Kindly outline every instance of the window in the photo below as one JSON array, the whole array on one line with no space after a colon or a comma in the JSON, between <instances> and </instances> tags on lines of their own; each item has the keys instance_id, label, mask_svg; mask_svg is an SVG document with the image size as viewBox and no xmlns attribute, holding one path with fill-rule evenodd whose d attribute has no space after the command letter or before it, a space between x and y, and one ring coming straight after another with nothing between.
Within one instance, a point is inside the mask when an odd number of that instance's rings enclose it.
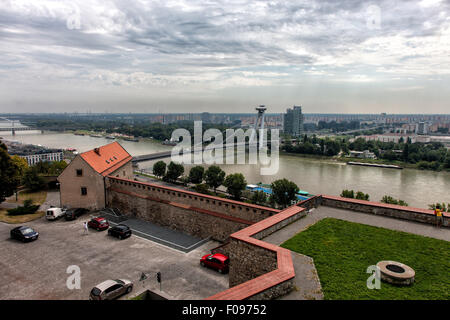
<instances>
[{"instance_id":1,"label":"window","mask_svg":"<svg viewBox=\"0 0 450 320\"><path fill-rule=\"evenodd\" d=\"M122 287L121 286L120 284L115 284L117 285L114 285L105 290L105 294L106 292L107 294L112 292Z\"/></svg>"},{"instance_id":2,"label":"window","mask_svg":"<svg viewBox=\"0 0 450 320\"><path fill-rule=\"evenodd\" d=\"M83 170L81 169L76 169L76 174L79 178L80 177L83 175Z\"/></svg>"},{"instance_id":3,"label":"window","mask_svg":"<svg viewBox=\"0 0 450 320\"><path fill-rule=\"evenodd\" d=\"M85 196L86 194L87 196L87 188L85 187L81 187L81 195Z\"/></svg>"}]
</instances>

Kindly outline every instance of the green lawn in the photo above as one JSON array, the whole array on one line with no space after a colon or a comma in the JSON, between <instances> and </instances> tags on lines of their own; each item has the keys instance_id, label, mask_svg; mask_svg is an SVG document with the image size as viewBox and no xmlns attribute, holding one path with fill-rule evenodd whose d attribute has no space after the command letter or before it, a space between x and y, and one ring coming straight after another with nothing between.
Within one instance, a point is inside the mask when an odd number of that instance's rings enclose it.
<instances>
[{"instance_id":1,"label":"green lawn","mask_svg":"<svg viewBox=\"0 0 450 320\"><path fill-rule=\"evenodd\" d=\"M324 294L325 299L387 299L450 299L450 242L415 235L331 218L325 218L282 244L283 247L311 257L314 259ZM368 266L373 265L382 260L393 260L401 262L413 268L416 272L415 283L409 287L399 287L382 282L380 290L371 290L366 287L367 278L371 275L366 272Z\"/></svg>"}]
</instances>

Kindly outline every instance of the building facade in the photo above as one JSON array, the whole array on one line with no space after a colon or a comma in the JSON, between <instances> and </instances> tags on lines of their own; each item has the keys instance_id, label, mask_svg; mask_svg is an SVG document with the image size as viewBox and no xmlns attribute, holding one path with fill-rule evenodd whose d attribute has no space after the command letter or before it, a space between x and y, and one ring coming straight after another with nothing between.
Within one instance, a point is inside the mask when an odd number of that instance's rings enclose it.
<instances>
[{"instance_id":1,"label":"building facade","mask_svg":"<svg viewBox=\"0 0 450 320\"><path fill-rule=\"evenodd\" d=\"M63 152L61 151L56 151L58 152L41 153L22 155L18 155L23 158L27 161L27 162L29 166L32 166L40 162L49 162L62 161L63 159Z\"/></svg>"},{"instance_id":2,"label":"building facade","mask_svg":"<svg viewBox=\"0 0 450 320\"><path fill-rule=\"evenodd\" d=\"M69 208L85 208L91 210L95 210L104 209L106 202L106 176L113 176L118 178L133 179L132 156L117 142L112 143L78 155L74 159L61 174L58 178L60 185L60 192L61 206Z\"/></svg>"},{"instance_id":3,"label":"building facade","mask_svg":"<svg viewBox=\"0 0 450 320\"><path fill-rule=\"evenodd\" d=\"M293 136L299 136L303 133L303 129L304 117L302 113L302 107L300 106L293 106L293 108L289 108L284 115L284 119L283 123L284 127L284 132L285 134L289 134Z\"/></svg>"}]
</instances>

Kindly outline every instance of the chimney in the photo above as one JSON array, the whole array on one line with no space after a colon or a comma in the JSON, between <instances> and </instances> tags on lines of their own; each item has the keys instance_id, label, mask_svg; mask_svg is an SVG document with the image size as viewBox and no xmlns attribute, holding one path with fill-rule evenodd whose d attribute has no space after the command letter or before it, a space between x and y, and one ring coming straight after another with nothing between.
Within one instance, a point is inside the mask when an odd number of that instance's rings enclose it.
<instances>
[{"instance_id":1,"label":"chimney","mask_svg":"<svg viewBox=\"0 0 450 320\"><path fill-rule=\"evenodd\" d=\"M96 154L100 156L100 149L99 148L95 148L94 151Z\"/></svg>"}]
</instances>

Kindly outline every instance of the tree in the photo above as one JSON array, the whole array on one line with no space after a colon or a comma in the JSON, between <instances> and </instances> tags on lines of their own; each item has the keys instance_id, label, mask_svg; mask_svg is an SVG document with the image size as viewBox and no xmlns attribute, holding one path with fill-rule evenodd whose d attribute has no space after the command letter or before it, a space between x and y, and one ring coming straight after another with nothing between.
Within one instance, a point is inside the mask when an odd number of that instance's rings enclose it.
<instances>
[{"instance_id":1,"label":"tree","mask_svg":"<svg viewBox=\"0 0 450 320\"><path fill-rule=\"evenodd\" d=\"M297 196L296 195L300 188L293 182L286 179L281 179L275 181L271 184L273 199L277 204L284 208L291 204L291 202L297 200Z\"/></svg>"},{"instance_id":2,"label":"tree","mask_svg":"<svg viewBox=\"0 0 450 320\"><path fill-rule=\"evenodd\" d=\"M335 140L328 140L325 142L326 150L325 155L330 156L334 156L338 154L340 152L341 148L341 147L339 142Z\"/></svg>"},{"instance_id":3,"label":"tree","mask_svg":"<svg viewBox=\"0 0 450 320\"><path fill-rule=\"evenodd\" d=\"M197 184L194 188L195 191L199 193L206 194L210 195L212 193L209 190L209 189L208 185L203 183L204 184L200 183L202 184Z\"/></svg>"},{"instance_id":4,"label":"tree","mask_svg":"<svg viewBox=\"0 0 450 320\"><path fill-rule=\"evenodd\" d=\"M239 200L240 200L242 192L245 188L247 184L247 183L244 177L241 173L234 173L236 174L231 174L227 176L223 183L226 188L227 188L227 192L232 195L234 199Z\"/></svg>"},{"instance_id":5,"label":"tree","mask_svg":"<svg viewBox=\"0 0 450 320\"><path fill-rule=\"evenodd\" d=\"M355 198L354 192L353 190L349 190L345 189L346 190L343 190L340 196L342 197L349 198Z\"/></svg>"},{"instance_id":6,"label":"tree","mask_svg":"<svg viewBox=\"0 0 450 320\"><path fill-rule=\"evenodd\" d=\"M45 174L49 173L50 167L50 163L47 161L39 161L39 162L34 165L34 166L39 174Z\"/></svg>"},{"instance_id":7,"label":"tree","mask_svg":"<svg viewBox=\"0 0 450 320\"><path fill-rule=\"evenodd\" d=\"M406 162L408 161L409 153L409 144L407 143L405 143L403 147L402 158L403 156L403 161Z\"/></svg>"},{"instance_id":8,"label":"tree","mask_svg":"<svg viewBox=\"0 0 450 320\"><path fill-rule=\"evenodd\" d=\"M11 156L11 158L12 162L17 166L17 174L20 178L24 175L26 171L29 167L27 162L26 159L23 158L16 155Z\"/></svg>"},{"instance_id":9,"label":"tree","mask_svg":"<svg viewBox=\"0 0 450 320\"><path fill-rule=\"evenodd\" d=\"M166 173L166 163L162 161L157 161L153 166L153 174L158 177L163 177Z\"/></svg>"},{"instance_id":10,"label":"tree","mask_svg":"<svg viewBox=\"0 0 450 320\"><path fill-rule=\"evenodd\" d=\"M166 180L175 182L184 172L184 168L183 165L179 164L176 163L171 161L168 166L168 169L166 175L164 176Z\"/></svg>"},{"instance_id":11,"label":"tree","mask_svg":"<svg viewBox=\"0 0 450 320\"><path fill-rule=\"evenodd\" d=\"M258 191L254 192L251 198L252 203L257 204L264 204L267 200L267 196L265 192L263 191Z\"/></svg>"},{"instance_id":12,"label":"tree","mask_svg":"<svg viewBox=\"0 0 450 320\"><path fill-rule=\"evenodd\" d=\"M366 194L360 191L359 190L356 194L356 199L365 200L369 200L370 197L369 194Z\"/></svg>"},{"instance_id":13,"label":"tree","mask_svg":"<svg viewBox=\"0 0 450 320\"><path fill-rule=\"evenodd\" d=\"M25 187L31 191L37 191L43 189L45 186L45 182L41 176L40 176L36 167L30 167L25 173L23 179L23 183Z\"/></svg>"},{"instance_id":14,"label":"tree","mask_svg":"<svg viewBox=\"0 0 450 320\"><path fill-rule=\"evenodd\" d=\"M67 166L68 165L67 162L63 161L55 161L51 163L48 173L54 175L58 175L62 173Z\"/></svg>"},{"instance_id":15,"label":"tree","mask_svg":"<svg viewBox=\"0 0 450 320\"><path fill-rule=\"evenodd\" d=\"M20 183L20 177L19 173L20 169L16 164L11 158L7 152L7 147L2 143L0 143L0 196L0 202L4 202L5 198L11 196L17 189Z\"/></svg>"},{"instance_id":16,"label":"tree","mask_svg":"<svg viewBox=\"0 0 450 320\"><path fill-rule=\"evenodd\" d=\"M189 176L189 182L196 184L198 184L202 182L203 181L204 173L205 172L204 167L200 166L195 166L190 169Z\"/></svg>"},{"instance_id":17,"label":"tree","mask_svg":"<svg viewBox=\"0 0 450 320\"><path fill-rule=\"evenodd\" d=\"M220 167L216 166L213 165L208 168L205 173L205 180L206 184L213 188L215 193L216 193L217 186L218 188L224 182L225 174L225 173Z\"/></svg>"}]
</instances>

